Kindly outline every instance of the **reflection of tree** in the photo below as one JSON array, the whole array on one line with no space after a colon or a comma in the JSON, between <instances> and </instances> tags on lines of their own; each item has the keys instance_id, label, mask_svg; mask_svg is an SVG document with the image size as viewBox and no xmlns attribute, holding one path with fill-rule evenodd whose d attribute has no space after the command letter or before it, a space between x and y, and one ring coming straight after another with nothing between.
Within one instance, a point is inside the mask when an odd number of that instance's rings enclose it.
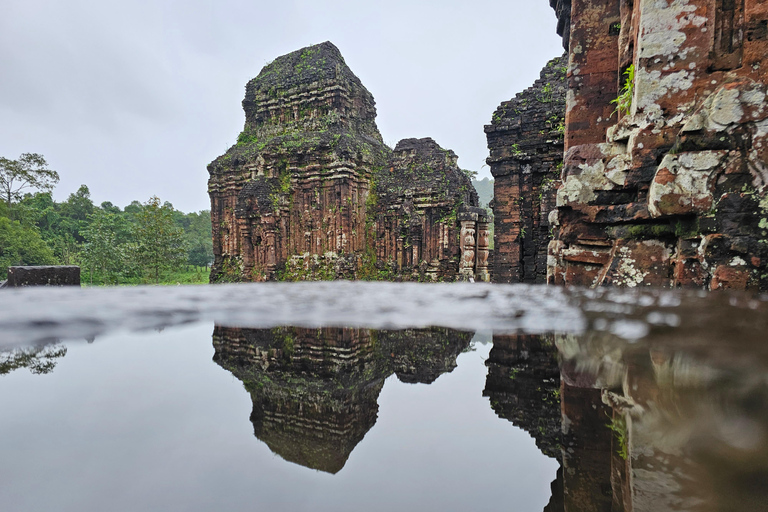
<instances>
[{"instance_id":1,"label":"reflection of tree","mask_svg":"<svg viewBox=\"0 0 768 512\"><path fill-rule=\"evenodd\" d=\"M56 359L66 356L67 347L60 345L49 345L29 348L19 348L4 352L0 352L0 375L4 375L21 368L27 368L34 374L47 374L53 371L57 363Z\"/></svg>"},{"instance_id":2,"label":"reflection of tree","mask_svg":"<svg viewBox=\"0 0 768 512\"><path fill-rule=\"evenodd\" d=\"M287 460L314 469L334 473L342 469L352 451L376 422L378 410L377 399L386 378L394 372L402 382L433 382L440 374L452 371L456 364L456 358L469 344L472 334L440 328L399 331L379 331L335 328L313 329L286 327L271 329L241 329L216 326L213 336L214 361L240 379L253 400L251 419L256 437L267 444L273 452Z\"/></svg>"}]
</instances>

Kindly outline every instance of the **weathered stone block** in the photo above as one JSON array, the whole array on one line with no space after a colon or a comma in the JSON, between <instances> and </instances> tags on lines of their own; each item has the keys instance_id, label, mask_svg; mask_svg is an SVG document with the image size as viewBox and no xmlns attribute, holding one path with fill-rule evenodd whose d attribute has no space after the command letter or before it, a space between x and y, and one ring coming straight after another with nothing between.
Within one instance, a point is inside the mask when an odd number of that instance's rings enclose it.
<instances>
[{"instance_id":1,"label":"weathered stone block","mask_svg":"<svg viewBox=\"0 0 768 512\"><path fill-rule=\"evenodd\" d=\"M8 268L7 287L38 286L80 286L80 266L13 266Z\"/></svg>"},{"instance_id":2,"label":"weathered stone block","mask_svg":"<svg viewBox=\"0 0 768 512\"><path fill-rule=\"evenodd\" d=\"M649 191L649 211L652 217L659 217L667 215L683 215L707 213L712 207L714 202L712 176L717 170L726 154L724 151L702 151L693 153L684 153L665 156L657 172Z\"/></svg>"}]
</instances>

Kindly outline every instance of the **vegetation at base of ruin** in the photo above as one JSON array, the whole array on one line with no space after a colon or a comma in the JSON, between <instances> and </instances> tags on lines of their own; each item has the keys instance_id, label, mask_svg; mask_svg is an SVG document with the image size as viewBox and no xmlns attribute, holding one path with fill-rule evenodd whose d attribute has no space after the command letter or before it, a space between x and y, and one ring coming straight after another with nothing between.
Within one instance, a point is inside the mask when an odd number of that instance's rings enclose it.
<instances>
[{"instance_id":1,"label":"vegetation at base of ruin","mask_svg":"<svg viewBox=\"0 0 768 512\"><path fill-rule=\"evenodd\" d=\"M626 420L623 416L613 417L609 417L610 421L606 425L607 428L612 431L617 446L616 449L617 454L624 460L626 460L628 456L628 433Z\"/></svg>"},{"instance_id":2,"label":"vegetation at base of ruin","mask_svg":"<svg viewBox=\"0 0 768 512\"><path fill-rule=\"evenodd\" d=\"M277 281L295 282L300 281L329 281L337 278L337 258L329 256L309 255L308 254L289 257L283 267L277 270L275 277Z\"/></svg>"},{"instance_id":3,"label":"vegetation at base of ruin","mask_svg":"<svg viewBox=\"0 0 768 512\"><path fill-rule=\"evenodd\" d=\"M220 284L229 283L238 283L242 281L243 268L241 260L236 257L226 256L222 258L221 270L216 275L212 275L213 281Z\"/></svg>"},{"instance_id":4,"label":"vegetation at base of ruin","mask_svg":"<svg viewBox=\"0 0 768 512\"><path fill-rule=\"evenodd\" d=\"M356 279L366 281L390 281L395 279L397 275L396 266L393 261L382 262L378 262L375 247L369 241L373 239L374 234L371 231L373 224L366 225L366 245L364 250L360 257L358 265Z\"/></svg>"},{"instance_id":5,"label":"vegetation at base of ruin","mask_svg":"<svg viewBox=\"0 0 768 512\"><path fill-rule=\"evenodd\" d=\"M617 112L621 115L625 115L629 113L631 109L634 92L635 76L635 68L633 63L626 70L623 74L625 78L624 84L618 97L610 102L616 105L615 109L613 113Z\"/></svg>"},{"instance_id":6,"label":"vegetation at base of ruin","mask_svg":"<svg viewBox=\"0 0 768 512\"><path fill-rule=\"evenodd\" d=\"M145 203L134 201L122 210L108 201L95 205L91 199L88 187L83 185L64 202L53 201L50 185L37 192L13 195L10 205L0 200L0 280L5 279L8 266L25 265L80 265L82 284L101 285L159 283L175 284L207 281L208 267L213 260L210 213L206 210L187 214L175 210L171 204L154 198Z\"/></svg>"}]
</instances>

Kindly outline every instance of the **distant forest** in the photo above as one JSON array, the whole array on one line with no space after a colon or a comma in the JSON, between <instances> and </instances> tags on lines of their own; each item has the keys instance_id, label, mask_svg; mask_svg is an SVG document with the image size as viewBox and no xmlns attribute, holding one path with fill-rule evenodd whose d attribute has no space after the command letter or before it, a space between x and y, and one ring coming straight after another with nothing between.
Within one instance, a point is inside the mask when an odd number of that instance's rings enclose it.
<instances>
[{"instance_id":1,"label":"distant forest","mask_svg":"<svg viewBox=\"0 0 768 512\"><path fill-rule=\"evenodd\" d=\"M472 180L472 183L478 193L480 205L481 207L488 208L490 202L493 198L494 184L494 180L486 177L481 180Z\"/></svg>"},{"instance_id":2,"label":"distant forest","mask_svg":"<svg viewBox=\"0 0 768 512\"><path fill-rule=\"evenodd\" d=\"M183 213L173 208L172 204L153 197L145 202L133 201L123 209L107 201L96 206L91 199L88 187L83 185L64 202L55 202L49 191L24 194L17 202L0 201L0 281L6 278L8 265L80 265L82 284L208 283L209 265L213 261L210 212L206 210L194 213Z\"/></svg>"}]
</instances>

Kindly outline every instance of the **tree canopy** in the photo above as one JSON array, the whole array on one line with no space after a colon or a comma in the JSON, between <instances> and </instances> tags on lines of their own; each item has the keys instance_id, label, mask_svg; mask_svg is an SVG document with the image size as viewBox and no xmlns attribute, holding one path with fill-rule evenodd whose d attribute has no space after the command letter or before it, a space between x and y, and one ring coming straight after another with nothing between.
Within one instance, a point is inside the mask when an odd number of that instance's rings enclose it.
<instances>
[{"instance_id":1,"label":"tree canopy","mask_svg":"<svg viewBox=\"0 0 768 512\"><path fill-rule=\"evenodd\" d=\"M0 191L6 204L10 208L13 202L17 202L21 199L23 190L34 189L50 192L59 181L59 176L57 172L48 168L48 164L42 155L35 153L24 153L16 160L11 160L0 156Z\"/></svg>"},{"instance_id":2,"label":"tree canopy","mask_svg":"<svg viewBox=\"0 0 768 512\"><path fill-rule=\"evenodd\" d=\"M59 175L48 169L42 155L26 154L16 161L1 158L0 207L0 280L5 278L8 265L73 264L83 267L82 278L85 283L108 284L159 282L202 282L207 280L207 268L213 261L210 212L205 211L185 213L175 210L171 204L153 196L147 202L133 201L123 209L108 201L94 205L87 185L82 185L63 202L55 202L51 193Z\"/></svg>"},{"instance_id":3,"label":"tree canopy","mask_svg":"<svg viewBox=\"0 0 768 512\"><path fill-rule=\"evenodd\" d=\"M173 217L173 206L166 202L162 204L157 196L153 196L136 215L132 230L135 241L135 250L136 260L144 274L152 277L159 284L161 274L171 268L183 264L186 258L186 246L183 234L183 230L175 225Z\"/></svg>"}]
</instances>

